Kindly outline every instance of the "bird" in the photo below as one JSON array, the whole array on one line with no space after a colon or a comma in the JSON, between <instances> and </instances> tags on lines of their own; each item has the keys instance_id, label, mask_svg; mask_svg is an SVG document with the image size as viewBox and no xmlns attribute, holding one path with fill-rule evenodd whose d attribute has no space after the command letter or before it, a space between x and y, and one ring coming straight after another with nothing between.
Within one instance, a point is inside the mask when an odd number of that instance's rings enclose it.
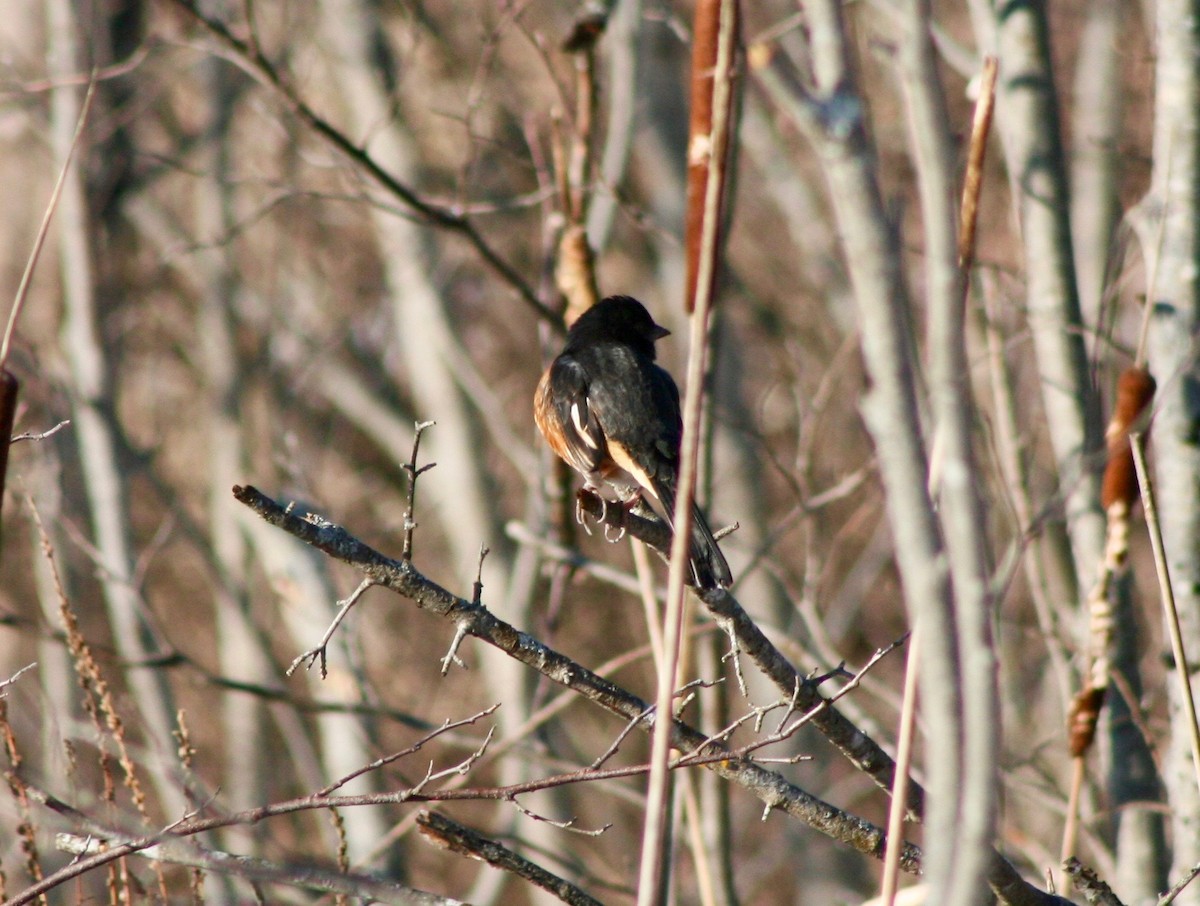
<instances>
[{"instance_id":1,"label":"bird","mask_svg":"<svg viewBox=\"0 0 1200 906\"><path fill-rule=\"evenodd\" d=\"M657 504L672 530L676 503L682 428L679 391L670 374L656 363L655 342L671 333L655 322L643 304L630 296L610 296L590 307L570 326L565 346L541 376L533 403L536 424L552 451L585 478L585 488L603 499L632 508L640 499ZM693 502L689 559L694 586L703 590L730 587L732 573L700 509Z\"/></svg>"}]
</instances>

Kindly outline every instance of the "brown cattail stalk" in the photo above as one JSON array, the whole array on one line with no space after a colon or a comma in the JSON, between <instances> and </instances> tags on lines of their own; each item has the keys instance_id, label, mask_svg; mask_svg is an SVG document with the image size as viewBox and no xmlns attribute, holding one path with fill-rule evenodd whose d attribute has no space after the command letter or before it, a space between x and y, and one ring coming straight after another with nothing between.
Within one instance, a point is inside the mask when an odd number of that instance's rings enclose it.
<instances>
[{"instance_id":1,"label":"brown cattail stalk","mask_svg":"<svg viewBox=\"0 0 1200 906\"><path fill-rule=\"evenodd\" d=\"M1115 619L1109 597L1112 581L1124 567L1128 554L1130 529L1129 516L1139 491L1134 457L1129 438L1141 425L1143 413L1148 410L1155 391L1155 379L1142 367L1130 367L1119 377L1113 415L1106 430L1107 460L1101 491L1101 499L1106 515L1106 543L1097 578L1089 593L1087 604L1089 627L1089 665L1084 686L1074 698L1068 716L1068 749L1074 761L1072 787L1061 852L1063 859L1074 854L1078 826L1078 802L1083 776L1083 761L1094 740L1099 717L1106 695L1109 679Z\"/></svg>"},{"instance_id":2,"label":"brown cattail stalk","mask_svg":"<svg viewBox=\"0 0 1200 906\"><path fill-rule=\"evenodd\" d=\"M1107 512L1119 500L1130 509L1138 495L1138 489L1133 456L1128 437L1136 427L1140 416L1150 406L1156 387L1155 379L1144 368L1132 367L1125 370L1119 378L1113 416L1106 430L1106 439L1108 456L1101 489L1101 503Z\"/></svg>"},{"instance_id":3,"label":"brown cattail stalk","mask_svg":"<svg viewBox=\"0 0 1200 906\"><path fill-rule=\"evenodd\" d=\"M685 224L685 243L687 267L685 310L692 314L697 290L704 221L711 159L715 149L728 148L728 143L713 135L715 82L720 26L721 0L698 0L694 19L691 76L691 105L687 159L687 204ZM728 155L718 151L718 158L713 169L714 177L724 188ZM720 247L720 228L724 195L722 190L718 195L718 210L713 212L718 226L717 247ZM728 94L720 122L729 123L732 93ZM738 3L733 3L731 9L735 19L733 27L735 36L738 28Z\"/></svg>"}]
</instances>

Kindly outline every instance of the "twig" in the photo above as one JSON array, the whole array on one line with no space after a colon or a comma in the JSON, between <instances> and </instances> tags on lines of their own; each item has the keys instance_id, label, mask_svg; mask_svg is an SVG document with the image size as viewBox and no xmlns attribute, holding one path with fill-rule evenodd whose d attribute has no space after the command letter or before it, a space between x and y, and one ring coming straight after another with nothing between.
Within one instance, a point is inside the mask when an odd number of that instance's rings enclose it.
<instances>
[{"instance_id":1,"label":"twig","mask_svg":"<svg viewBox=\"0 0 1200 906\"><path fill-rule=\"evenodd\" d=\"M1189 871L1177 882L1157 901L1156 906L1169 906L1196 877L1200 875L1200 864L1197 864Z\"/></svg>"},{"instance_id":2,"label":"twig","mask_svg":"<svg viewBox=\"0 0 1200 906\"><path fill-rule=\"evenodd\" d=\"M466 664L457 653L469 630L467 623L459 623L447 652L441 660L440 665L440 674L446 677L452 664L463 669L468 669Z\"/></svg>"},{"instance_id":3,"label":"twig","mask_svg":"<svg viewBox=\"0 0 1200 906\"><path fill-rule=\"evenodd\" d=\"M491 727L480 745L463 760L456 765L434 772L432 760L423 779L406 792L405 799L410 799L422 794L427 786L431 783L439 781L453 775L465 776L484 755L495 734L495 728Z\"/></svg>"},{"instance_id":4,"label":"twig","mask_svg":"<svg viewBox=\"0 0 1200 906\"><path fill-rule=\"evenodd\" d=\"M739 643L736 625L733 620L719 620L718 624L729 640L730 645L729 649L721 658L722 662L728 662L732 664L739 691L744 698L749 698L749 689L743 671L740 655L741 648ZM798 690L801 680L797 673L795 686Z\"/></svg>"},{"instance_id":5,"label":"twig","mask_svg":"<svg viewBox=\"0 0 1200 906\"><path fill-rule=\"evenodd\" d=\"M508 798L509 803L524 816L536 822L547 824L556 828L585 836L596 837L600 836L612 827L612 823L593 829L588 829L576 827L576 818L561 820L552 819L534 812L519 803L515 794Z\"/></svg>"},{"instance_id":6,"label":"twig","mask_svg":"<svg viewBox=\"0 0 1200 906\"><path fill-rule=\"evenodd\" d=\"M900 850L892 842L902 840L904 816L916 723L915 719L919 672L919 631L914 630L910 639L904 683L902 704L899 722L895 777L889 808L886 845L880 897L881 906L893 906L898 885Z\"/></svg>"},{"instance_id":7,"label":"twig","mask_svg":"<svg viewBox=\"0 0 1200 906\"><path fill-rule=\"evenodd\" d=\"M49 229L50 223L59 201L70 166L89 115L96 88L96 78L93 70L76 124L76 128L59 173L14 298L13 304L0 347L0 370L6 365L16 324L28 295L28 289Z\"/></svg>"},{"instance_id":8,"label":"twig","mask_svg":"<svg viewBox=\"0 0 1200 906\"><path fill-rule=\"evenodd\" d=\"M5 680L0 681L0 698L6 697L7 693L2 691L16 682L21 675L37 666L37 662L35 661L20 669Z\"/></svg>"},{"instance_id":9,"label":"twig","mask_svg":"<svg viewBox=\"0 0 1200 906\"><path fill-rule=\"evenodd\" d=\"M446 654L441 661L441 675L446 677L452 664L468 670L467 664L458 656L458 651L467 633L467 626L461 622L456 628L455 634ZM482 607L481 596L483 587L482 578L482 565L490 550L485 546L481 546L478 563L477 576L473 586L472 604L477 607ZM414 450L414 464L415 460L415 448Z\"/></svg>"},{"instance_id":10,"label":"twig","mask_svg":"<svg viewBox=\"0 0 1200 906\"><path fill-rule=\"evenodd\" d=\"M358 601L366 591L377 583L368 578L363 580L349 597L339 602L339 609L317 646L297 656L291 663L285 672L289 678L303 662L307 661L307 669L311 669L319 658L321 678L327 679L327 647L338 627L350 610Z\"/></svg>"},{"instance_id":11,"label":"twig","mask_svg":"<svg viewBox=\"0 0 1200 906\"><path fill-rule=\"evenodd\" d=\"M470 725L492 714L501 706L497 703L469 717L452 722L447 718L442 725L424 736L408 748L376 760L369 764L359 768L319 791L317 796L328 796L347 783L364 774L377 769L419 751L425 744L446 733L464 726ZM481 755L493 735L490 731L479 751Z\"/></svg>"},{"instance_id":12,"label":"twig","mask_svg":"<svg viewBox=\"0 0 1200 906\"><path fill-rule=\"evenodd\" d=\"M404 516L404 536L402 558L407 562L411 562L413 551L413 534L417 524L415 520L415 499L417 479L421 474L435 467L436 463L432 462L419 468L417 466L419 446L422 435L426 429L435 425L435 421L426 421L415 424L412 450L410 460L402 466L409 476L409 483Z\"/></svg>"},{"instance_id":13,"label":"twig","mask_svg":"<svg viewBox=\"0 0 1200 906\"><path fill-rule=\"evenodd\" d=\"M864 677L889 654L906 643L911 636L910 632L905 634L888 645L875 651L871 657L858 671L849 676L849 680L834 693L828 697L823 698L783 732L788 736L801 726L812 721L821 713L830 708L838 701L859 687ZM845 675L844 668L840 668L829 675ZM794 709L796 695L791 702Z\"/></svg>"},{"instance_id":14,"label":"twig","mask_svg":"<svg viewBox=\"0 0 1200 906\"><path fill-rule=\"evenodd\" d=\"M44 432L28 432L12 436L11 441L12 444L23 441L39 441L44 440L52 436L71 424L71 420L66 419Z\"/></svg>"},{"instance_id":15,"label":"twig","mask_svg":"<svg viewBox=\"0 0 1200 906\"><path fill-rule=\"evenodd\" d=\"M649 707L644 711L629 720L606 750L591 763L590 768L598 769L619 750L620 745L637 726L641 722L650 716L653 711L653 707Z\"/></svg>"},{"instance_id":16,"label":"twig","mask_svg":"<svg viewBox=\"0 0 1200 906\"><path fill-rule=\"evenodd\" d=\"M1196 707L1191 687L1191 675L1182 636L1154 495L1145 460L1143 434L1134 432L1130 437L1145 516L1159 581L1160 593L1172 646L1175 671L1180 681L1182 703L1189 730L1194 768L1200 784L1200 725L1197 721Z\"/></svg>"}]
</instances>

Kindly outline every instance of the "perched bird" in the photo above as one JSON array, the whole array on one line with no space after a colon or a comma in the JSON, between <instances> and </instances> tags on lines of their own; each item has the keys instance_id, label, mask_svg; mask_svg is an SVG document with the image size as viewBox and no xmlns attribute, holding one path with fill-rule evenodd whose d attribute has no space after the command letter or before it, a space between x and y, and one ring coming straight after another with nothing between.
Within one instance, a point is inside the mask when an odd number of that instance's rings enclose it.
<instances>
[{"instance_id":1,"label":"perched bird","mask_svg":"<svg viewBox=\"0 0 1200 906\"><path fill-rule=\"evenodd\" d=\"M585 311L570 328L565 347L542 376L534 400L536 424L554 452L585 478L585 487L603 499L631 506L644 494L658 503L670 525L674 517L682 425L678 388L669 374L655 363L655 342L670 332L656 323L643 305L631 297L613 295ZM700 510L692 505L690 565L696 587L706 589L732 585L732 574Z\"/></svg>"}]
</instances>

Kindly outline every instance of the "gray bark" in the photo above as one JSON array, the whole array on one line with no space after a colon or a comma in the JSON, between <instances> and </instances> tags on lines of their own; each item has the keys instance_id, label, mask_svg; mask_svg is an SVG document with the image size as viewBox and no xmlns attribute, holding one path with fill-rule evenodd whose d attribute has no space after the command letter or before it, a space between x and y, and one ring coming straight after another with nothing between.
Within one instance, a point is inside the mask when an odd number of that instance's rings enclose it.
<instances>
[{"instance_id":1,"label":"gray bark","mask_svg":"<svg viewBox=\"0 0 1200 906\"><path fill-rule=\"evenodd\" d=\"M1200 322L1200 277L1197 270L1200 236L1197 221L1200 212L1200 41L1197 34L1200 12L1195 0L1160 0L1156 7L1157 59L1155 82L1154 168L1150 196L1142 203L1149 223L1142 245L1154 275L1148 361L1158 384L1154 430L1155 478L1166 554L1184 640L1194 643L1200 636L1200 429L1200 369L1197 365L1196 335ZM1174 848L1171 877L1176 879L1200 860L1200 802L1178 679L1173 664L1167 682L1172 730L1163 765L1172 825ZM1200 885L1192 883L1175 902L1187 906L1200 905ZM1200 657L1194 648L1188 651L1194 664Z\"/></svg>"},{"instance_id":2,"label":"gray bark","mask_svg":"<svg viewBox=\"0 0 1200 906\"><path fill-rule=\"evenodd\" d=\"M981 51L998 55L1000 68L997 95L996 124L1004 151L1014 203L1017 208L1026 273L1026 313L1035 348L1042 403L1058 469L1058 480L1071 545L1076 587L1086 591L1095 576L1104 542L1105 526L1099 503L1099 472L1102 435L1098 405L1087 364L1068 216L1069 203L1045 7L1043 2L1007 5L1002 9L987 0L972 0L970 8Z\"/></svg>"},{"instance_id":3,"label":"gray bark","mask_svg":"<svg viewBox=\"0 0 1200 906\"><path fill-rule=\"evenodd\" d=\"M64 185L57 220L64 312L59 342L70 369L73 397L73 429L77 438L98 569L114 643L121 657L129 664L142 663L160 652L147 616L147 606L134 582L134 555L127 486L118 459L118 443L106 348L102 341L92 236L95 225L89 222L85 182L77 165L71 170ZM155 760L150 771L164 814L182 815L188 806L174 771L167 767L174 759L175 708L165 672L134 668L126 676ZM80 71L74 46L77 30L69 0L51 0L46 4L48 47L51 71L65 80L51 94L51 137L55 159L59 168L66 159L80 110L81 89L66 79Z\"/></svg>"}]
</instances>

